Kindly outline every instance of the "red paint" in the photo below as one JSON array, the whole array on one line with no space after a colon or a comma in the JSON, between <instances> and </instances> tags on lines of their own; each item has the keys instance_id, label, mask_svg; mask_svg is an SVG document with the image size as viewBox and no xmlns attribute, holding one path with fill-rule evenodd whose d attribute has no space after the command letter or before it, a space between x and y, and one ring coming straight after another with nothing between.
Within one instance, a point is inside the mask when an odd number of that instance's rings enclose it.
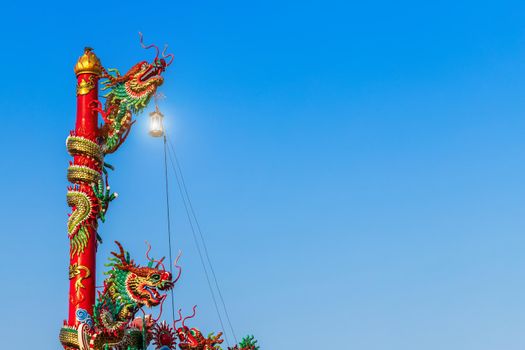
<instances>
[{"instance_id":1,"label":"red paint","mask_svg":"<svg viewBox=\"0 0 525 350\"><path fill-rule=\"evenodd\" d=\"M77 296L75 283L79 278L77 276L70 280L69 297L69 318L68 325L75 326L78 324L75 313L78 308L86 309L92 316L95 301L96 271L96 236L97 220L93 218L87 226L90 234L88 244L83 252L70 258L70 265L86 266L90 272L90 277L82 279L82 283L85 288L80 288L81 295ZM75 135L85 137L97 143L98 132L98 112L92 109L98 99L98 82L99 78L96 74L88 73L84 73L77 76L77 85L83 80L87 82L94 81L95 87L85 95L77 95L77 109L75 129ZM84 165L100 171L102 165L97 163L91 159L84 156L76 155L73 161L74 165ZM80 190L92 193L91 187L87 184L80 184ZM81 270L79 275L85 278L85 271ZM95 207L95 218L99 207Z\"/></svg>"}]
</instances>

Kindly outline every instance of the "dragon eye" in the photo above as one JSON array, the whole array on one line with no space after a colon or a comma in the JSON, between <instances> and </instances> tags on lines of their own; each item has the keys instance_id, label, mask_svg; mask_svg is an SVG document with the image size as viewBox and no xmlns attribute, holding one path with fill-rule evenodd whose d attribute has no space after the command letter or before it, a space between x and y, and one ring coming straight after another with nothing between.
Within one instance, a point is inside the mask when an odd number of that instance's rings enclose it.
<instances>
[{"instance_id":1,"label":"dragon eye","mask_svg":"<svg viewBox=\"0 0 525 350\"><path fill-rule=\"evenodd\" d=\"M193 329L191 330L190 331L191 335L194 336L196 335L196 333Z\"/></svg>"},{"instance_id":2,"label":"dragon eye","mask_svg":"<svg viewBox=\"0 0 525 350\"><path fill-rule=\"evenodd\" d=\"M161 280L160 279L160 275L158 274L154 274L150 276L151 279L155 281Z\"/></svg>"}]
</instances>

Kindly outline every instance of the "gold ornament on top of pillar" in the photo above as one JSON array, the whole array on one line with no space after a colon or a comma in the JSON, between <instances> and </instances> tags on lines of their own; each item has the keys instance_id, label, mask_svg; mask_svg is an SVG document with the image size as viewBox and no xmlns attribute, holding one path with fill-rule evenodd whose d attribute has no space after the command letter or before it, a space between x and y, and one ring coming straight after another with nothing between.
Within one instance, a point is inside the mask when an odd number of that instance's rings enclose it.
<instances>
[{"instance_id":1,"label":"gold ornament on top of pillar","mask_svg":"<svg viewBox=\"0 0 525 350\"><path fill-rule=\"evenodd\" d=\"M90 73L99 76L102 74L102 66L100 61L93 51L93 49L89 47L84 48L84 54L79 58L74 68L74 71L77 76L81 74Z\"/></svg>"},{"instance_id":2,"label":"gold ornament on top of pillar","mask_svg":"<svg viewBox=\"0 0 525 350\"><path fill-rule=\"evenodd\" d=\"M92 50L92 48L86 47L82 56L78 60L74 68L74 71L78 78L78 81L76 89L77 96L82 95L86 95L95 88L98 81L98 77L100 77L103 71L101 63L99 59Z\"/></svg>"}]
</instances>

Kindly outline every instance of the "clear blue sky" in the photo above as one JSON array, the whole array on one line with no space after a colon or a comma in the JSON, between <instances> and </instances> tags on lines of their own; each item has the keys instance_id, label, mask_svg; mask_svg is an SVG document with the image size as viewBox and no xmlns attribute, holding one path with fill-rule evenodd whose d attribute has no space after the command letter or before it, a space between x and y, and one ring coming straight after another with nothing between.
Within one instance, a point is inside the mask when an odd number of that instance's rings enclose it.
<instances>
[{"instance_id":1,"label":"clear blue sky","mask_svg":"<svg viewBox=\"0 0 525 350\"><path fill-rule=\"evenodd\" d=\"M3 349L59 349L58 332L67 311L66 167L69 159L63 143L75 119L75 80L72 68L85 45L93 46L105 66L125 70L138 61L152 56L139 47L137 32L143 31L147 42L168 43L176 56L161 91L168 97L162 104L184 171L237 334L255 333L266 350L335 348L369 350L516 350L525 348L525 4L521 1L373 1L206 1L22 3L3 4L0 103L2 114L2 181L0 266L2 306L0 328ZM117 166L110 182L119 195L100 231L106 242L100 249L99 271L117 238L142 262L146 237L154 245L153 254L167 254L161 141L147 137L144 115L124 147L107 161ZM177 192L173 191L175 248L184 250L182 279L176 290L176 305L187 310L195 303L200 305L195 323L208 333L219 326Z\"/></svg>"}]
</instances>

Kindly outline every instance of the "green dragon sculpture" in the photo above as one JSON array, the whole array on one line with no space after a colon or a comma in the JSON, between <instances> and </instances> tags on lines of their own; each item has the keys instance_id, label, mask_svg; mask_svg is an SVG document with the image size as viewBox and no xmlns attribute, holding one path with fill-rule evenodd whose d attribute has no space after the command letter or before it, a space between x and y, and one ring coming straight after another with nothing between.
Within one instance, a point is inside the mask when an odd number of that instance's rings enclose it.
<instances>
[{"instance_id":1,"label":"green dragon sculpture","mask_svg":"<svg viewBox=\"0 0 525 350\"><path fill-rule=\"evenodd\" d=\"M118 70L101 67L103 82L103 89L108 92L102 97L106 98L103 110L101 101L95 101L91 107L102 115L104 122L101 127L97 142L72 134L66 139L67 151L74 157L80 154L88 159L85 164L75 164L71 163L68 169L68 180L75 185L68 187L67 202L73 209L68 221L68 234L71 240L71 255L83 252L89 239L91 229L97 226L96 220L100 219L104 222L106 212L110 202L117 197L116 193L109 193L108 176L107 169L114 169L111 165L104 162L104 156L114 152L121 146L129 134L133 124L132 115L142 112L163 82L161 75L172 62L174 58L173 54L166 54L166 46L162 53L162 57L159 57L160 51L156 45L144 45L141 33L141 45L146 49L153 48L157 51L153 62L143 61L136 64L125 74L121 75ZM97 170L101 168L104 176Z\"/></svg>"},{"instance_id":2,"label":"green dragon sculpture","mask_svg":"<svg viewBox=\"0 0 525 350\"><path fill-rule=\"evenodd\" d=\"M108 94L104 95L106 99L105 110L100 109L101 104L95 107L101 114L105 122L101 131L102 141L102 150L104 154L112 153L116 151L125 140L128 135L133 123L132 118L132 114L138 114L144 109L155 94L158 87L163 84L163 79L161 75L168 66L172 63L174 56L171 54L166 55L166 46L162 53L162 58L159 58L159 48L154 45L145 46L143 42L141 33L141 45L145 48L156 48L156 56L152 63L145 61L139 63L132 67L124 76L116 69L103 70L105 79L102 90L108 90ZM165 60L169 57L169 61Z\"/></svg>"},{"instance_id":3,"label":"green dragon sculpture","mask_svg":"<svg viewBox=\"0 0 525 350\"><path fill-rule=\"evenodd\" d=\"M130 350L145 350L152 338L152 332L156 323L151 317L136 318L137 312L145 307L151 308L162 304L166 295L159 292L171 290L182 274L178 265L178 275L173 281L171 273L165 270L162 261L149 258L148 266L138 266L130 257L119 242L116 242L120 252L113 252L107 266L112 268L106 273L108 277L104 283L104 289L99 295L93 310L93 318L84 310L77 311L77 319L80 323L79 328L64 326L60 334L60 340L65 349L86 349L103 350L107 349Z\"/></svg>"},{"instance_id":4,"label":"green dragon sculpture","mask_svg":"<svg viewBox=\"0 0 525 350\"><path fill-rule=\"evenodd\" d=\"M108 267L107 278L91 312L77 307L75 316L79 326L64 325L60 333L60 340L65 350L145 350L151 342L159 350L174 350L177 346L182 350L221 350L221 331L216 336L212 333L206 337L196 328L189 328L183 324L186 319L195 316L195 308L193 315L182 319L182 327L170 326L165 322L158 322L149 316L135 317L142 309L161 306L167 295L160 293L172 289L181 275L180 267L177 277L173 280L171 273L165 270L162 260L150 259L146 267L136 265L121 245L116 241L119 251L112 253ZM76 160L68 167L68 180L73 184L68 188L67 203L73 209L68 221L68 232L71 242L71 256L82 253L87 245L91 234L95 234L99 218L104 223L109 203L117 197L117 193L111 193L108 181L108 169L113 170L112 166L103 161L105 156L114 152L124 143L134 122L131 117L142 112L163 82L161 75L175 58L164 49L160 58L160 49L154 45L145 46L141 36L141 44L145 49L154 48L157 53L152 63L145 61L138 63L122 76L117 69L105 69L100 66L105 102L95 101L90 107L100 113L104 122L96 139L91 139L71 133L66 142L68 151ZM80 292L83 288L82 281L92 274L85 266L74 264L70 266L70 279L77 278L75 285ZM260 350L252 335L227 350ZM86 49L87 54L92 49Z\"/></svg>"}]
</instances>

